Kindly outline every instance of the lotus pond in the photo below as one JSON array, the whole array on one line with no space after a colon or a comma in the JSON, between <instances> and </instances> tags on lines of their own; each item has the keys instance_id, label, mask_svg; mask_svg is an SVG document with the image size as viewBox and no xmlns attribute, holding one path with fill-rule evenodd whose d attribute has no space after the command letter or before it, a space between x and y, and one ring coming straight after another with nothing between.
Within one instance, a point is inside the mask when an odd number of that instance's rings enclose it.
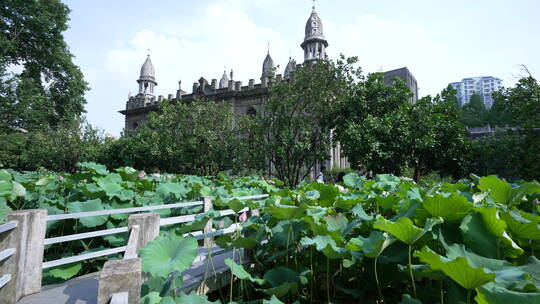
<instances>
[{"instance_id":1,"label":"lotus pond","mask_svg":"<svg viewBox=\"0 0 540 304\"><path fill-rule=\"evenodd\" d=\"M248 217L241 213L225 219L213 211L202 213L184 228L167 230L139 253L143 259L143 269L150 277L143 287L142 302L147 303L480 303L540 303L540 262L537 258L540 250L540 184L536 182L509 183L494 176L472 178L456 183L437 183L427 186L420 186L412 181L390 175L380 175L370 180L353 173L346 175L341 185L303 184L293 190L281 188L279 182L266 180L257 177L231 178L224 176L209 178L175 175L141 176L141 172L128 168L121 168L112 173L95 164L82 164L80 173L63 175L46 172L18 173L7 170L0 171L0 206L3 215L8 208L47 208L51 214L179 202L208 195L223 203L223 207L239 211L246 207L261 209L259 215ZM187 295L177 291L182 285L179 273L190 267L196 255L197 241L191 237L182 237L180 233L209 222L220 228L239 222L243 229L237 233L216 237L215 242L221 247L236 251L241 248L250 252L253 261L247 265L227 260L234 284L207 296ZM87 222L79 221L64 225L52 225L48 228L53 236L126 225L127 216L113 215ZM75 242L68 248L47 248L46 259L76 254L97 248L125 244L125 239L109 237L94 243ZM95 270L100 264L93 261L48 271L46 278L66 278ZM269 199L259 201L228 200L231 196L270 193ZM162 216L191 213L195 210L172 210Z\"/></svg>"}]
</instances>

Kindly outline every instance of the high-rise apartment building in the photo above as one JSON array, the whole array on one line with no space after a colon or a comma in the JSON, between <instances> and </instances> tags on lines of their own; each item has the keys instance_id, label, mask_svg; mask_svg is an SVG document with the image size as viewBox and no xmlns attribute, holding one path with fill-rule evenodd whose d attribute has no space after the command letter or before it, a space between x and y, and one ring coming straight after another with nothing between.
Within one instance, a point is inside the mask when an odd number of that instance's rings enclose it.
<instances>
[{"instance_id":1,"label":"high-rise apartment building","mask_svg":"<svg viewBox=\"0 0 540 304\"><path fill-rule=\"evenodd\" d=\"M465 78L460 82L455 82L450 84L457 90L457 96L461 106L469 102L472 95L475 93L479 94L482 98L487 109L493 105L494 99L493 101L492 93L501 89L502 87L502 80L498 78L490 76L484 76L480 77Z\"/></svg>"}]
</instances>

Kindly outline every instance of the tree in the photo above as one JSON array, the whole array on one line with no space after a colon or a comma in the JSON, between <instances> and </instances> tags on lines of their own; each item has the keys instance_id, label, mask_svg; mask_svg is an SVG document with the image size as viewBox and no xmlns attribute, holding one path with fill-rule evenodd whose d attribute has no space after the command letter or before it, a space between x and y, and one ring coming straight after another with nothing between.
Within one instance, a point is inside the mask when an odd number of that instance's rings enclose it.
<instances>
[{"instance_id":1,"label":"tree","mask_svg":"<svg viewBox=\"0 0 540 304\"><path fill-rule=\"evenodd\" d=\"M407 140L407 129L408 121L406 109L410 106L409 99L412 93L402 80L395 81L389 86L384 83L384 74L378 73L368 74L367 79L363 79L348 92L346 100L340 104L337 114L335 133L337 140L341 143L343 152L347 156L352 168L358 169L365 168L376 173L390 173L399 174L408 159Z\"/></svg>"},{"instance_id":2,"label":"tree","mask_svg":"<svg viewBox=\"0 0 540 304\"><path fill-rule=\"evenodd\" d=\"M482 98L479 94L475 93L471 97L469 103L462 106L462 120L461 120L463 124L469 127L481 127L486 125L487 111Z\"/></svg>"},{"instance_id":3,"label":"tree","mask_svg":"<svg viewBox=\"0 0 540 304\"><path fill-rule=\"evenodd\" d=\"M508 109L504 103L504 101L497 97L496 97L492 106L488 111L487 116L487 124L494 126L509 126L513 124L511 111ZM494 95L497 96L499 95Z\"/></svg>"},{"instance_id":4,"label":"tree","mask_svg":"<svg viewBox=\"0 0 540 304\"><path fill-rule=\"evenodd\" d=\"M69 11L68 7L57 0L37 1L13 0L4 0L0 6L0 63L0 133L13 133L23 129L33 132L37 130L45 130L51 128L64 128L66 124L78 124L80 116L84 111L84 93L88 88L79 69L72 61L72 56L61 32L66 31ZM17 74L6 72L17 66L23 71Z\"/></svg>"},{"instance_id":5,"label":"tree","mask_svg":"<svg viewBox=\"0 0 540 304\"><path fill-rule=\"evenodd\" d=\"M408 149L409 163L414 169L413 180L418 181L422 175L431 171L437 170L443 173L450 174L456 177L459 176L464 165L464 153L467 149L467 143L466 138L467 132L463 125L458 122L459 115L459 111L451 97L452 93L445 90L434 98L428 96L421 99L416 103L408 108L407 122L409 122L407 135L409 142Z\"/></svg>"},{"instance_id":6,"label":"tree","mask_svg":"<svg viewBox=\"0 0 540 304\"><path fill-rule=\"evenodd\" d=\"M0 134L0 141L2 144L0 147L0 165L17 170L35 170L41 167L51 170L58 171L66 171L71 172L75 170L77 162L90 161L96 161L102 152L103 144L103 131L94 128L83 120L79 124L72 123L61 128L44 130L35 132L19 132L7 134Z\"/></svg>"},{"instance_id":7,"label":"tree","mask_svg":"<svg viewBox=\"0 0 540 304\"><path fill-rule=\"evenodd\" d=\"M248 115L234 116L230 104L223 102L212 102L205 100L197 100L189 104L162 102L159 112L152 113L148 121L143 124L140 128L116 142L110 142L103 160L109 167L126 166L127 165L150 171L162 171L166 172L202 175L215 175L221 171L231 170L237 172L250 169L257 170L264 166L264 161L259 149L257 139L254 135L256 129L253 119Z\"/></svg>"},{"instance_id":8,"label":"tree","mask_svg":"<svg viewBox=\"0 0 540 304\"><path fill-rule=\"evenodd\" d=\"M285 182L286 186L293 187L306 178L317 163L321 163L329 158L329 152L332 146L331 133L335 118L333 114L340 101L348 95L359 71L354 68L356 58L342 58L335 62L330 60L310 61L296 69L293 77L279 81L273 77L269 99L265 104L263 113L260 120L261 129L264 135L264 147L266 157L275 171L276 176Z\"/></svg>"},{"instance_id":9,"label":"tree","mask_svg":"<svg viewBox=\"0 0 540 304\"><path fill-rule=\"evenodd\" d=\"M496 101L501 103L503 107L507 108L511 113L515 125L527 128L540 128L540 86L535 78L530 76L519 80L515 87L506 89L496 93L494 96Z\"/></svg>"},{"instance_id":10,"label":"tree","mask_svg":"<svg viewBox=\"0 0 540 304\"><path fill-rule=\"evenodd\" d=\"M461 166L461 154L465 148L465 129L457 120L459 116L459 111L456 105L455 90L447 88L434 98L428 97L423 98L413 104L409 102L410 92L402 80L394 81L390 86L384 84L383 75L377 73L368 75L367 80L359 84L354 92L340 110L342 118L336 129L337 136L352 167L357 168L363 167L376 173L389 173L400 174L403 167L411 165L414 169L414 178L418 181L421 175L430 171L439 170L457 175Z\"/></svg>"}]
</instances>

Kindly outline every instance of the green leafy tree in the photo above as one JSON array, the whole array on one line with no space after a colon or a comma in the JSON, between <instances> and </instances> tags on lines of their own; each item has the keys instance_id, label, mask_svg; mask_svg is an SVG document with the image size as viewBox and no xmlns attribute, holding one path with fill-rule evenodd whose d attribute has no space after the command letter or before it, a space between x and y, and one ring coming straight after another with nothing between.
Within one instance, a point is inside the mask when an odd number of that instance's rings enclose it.
<instances>
[{"instance_id":1,"label":"green leafy tree","mask_svg":"<svg viewBox=\"0 0 540 304\"><path fill-rule=\"evenodd\" d=\"M487 123L492 126L509 126L513 125L512 116L511 112L504 103L504 101L499 98L495 98L494 102L492 106L488 111L487 116ZM494 96L500 96L499 94Z\"/></svg>"},{"instance_id":2,"label":"green leafy tree","mask_svg":"<svg viewBox=\"0 0 540 304\"><path fill-rule=\"evenodd\" d=\"M72 56L62 34L67 28L69 8L58 0L37 1L5 0L0 7L0 66L0 133L15 132L21 128L32 132L38 130L61 127L70 123L77 123L80 116L84 111L84 93L88 89L80 70L72 61ZM6 72L13 67L21 68L21 72L17 74Z\"/></svg>"},{"instance_id":3,"label":"green leafy tree","mask_svg":"<svg viewBox=\"0 0 540 304\"><path fill-rule=\"evenodd\" d=\"M486 125L486 120L488 112L483 101L482 97L475 92L471 97L469 103L462 106L462 120L461 120L463 124L469 127L481 127Z\"/></svg>"},{"instance_id":4,"label":"green leafy tree","mask_svg":"<svg viewBox=\"0 0 540 304\"><path fill-rule=\"evenodd\" d=\"M335 131L336 137L341 144L344 152L353 168L359 169L363 167L374 172L385 172L399 174L401 169L406 163L408 159L408 132L407 128L408 116L407 109L410 105L408 100L411 95L410 91L403 81L395 81L389 86L384 83L384 74L374 73L369 75L352 88L347 95L345 101L341 103L336 116L337 118Z\"/></svg>"},{"instance_id":5,"label":"green leafy tree","mask_svg":"<svg viewBox=\"0 0 540 304\"><path fill-rule=\"evenodd\" d=\"M149 120L143 124L140 128L116 142L110 142L103 158L103 162L112 167L120 165L126 165L150 171L162 171L166 172L205 175L214 175L221 171L231 170L235 172L251 169L256 170L261 169L264 163L259 147L258 140L254 135L256 128L254 121L249 115L233 115L230 104L223 102L212 102L205 100L197 100L192 103L180 103L172 104L166 101L161 104L160 111L151 114Z\"/></svg>"},{"instance_id":6,"label":"green leafy tree","mask_svg":"<svg viewBox=\"0 0 540 304\"><path fill-rule=\"evenodd\" d=\"M510 110L515 125L530 128L540 128L540 86L535 78L530 76L519 80L515 87L505 89L499 92L495 93L495 99Z\"/></svg>"},{"instance_id":7,"label":"green leafy tree","mask_svg":"<svg viewBox=\"0 0 540 304\"><path fill-rule=\"evenodd\" d=\"M329 151L332 146L331 133L335 118L332 114L339 103L349 94L359 72L354 66L356 58L342 58L336 61L325 60L311 61L301 67L297 68L292 79L272 80L273 84L270 90L270 96L264 107L264 111L260 121L264 139L265 154L276 176L285 182L288 186L293 187L306 178L317 163L321 163L329 158Z\"/></svg>"},{"instance_id":8,"label":"green leafy tree","mask_svg":"<svg viewBox=\"0 0 540 304\"><path fill-rule=\"evenodd\" d=\"M5 167L21 170L35 170L41 167L51 170L72 172L77 169L76 163L86 161L96 161L102 153L104 139L103 138L103 131L92 127L90 124L83 121L78 124L72 123L61 128L44 130L33 132L20 132L5 134L0 134L0 141L2 144L0 147L0 163Z\"/></svg>"},{"instance_id":9,"label":"green leafy tree","mask_svg":"<svg viewBox=\"0 0 540 304\"><path fill-rule=\"evenodd\" d=\"M448 91L444 90L441 94L433 98L429 96L422 98L408 109L408 131L407 133L409 141L408 149L409 163L414 169L413 180L418 181L422 175L435 170L441 171L441 173L450 174L454 176L459 176L464 165L464 152L467 148L467 143L466 138L467 132L463 125L458 122L459 115L459 111L452 99L447 97Z\"/></svg>"}]
</instances>

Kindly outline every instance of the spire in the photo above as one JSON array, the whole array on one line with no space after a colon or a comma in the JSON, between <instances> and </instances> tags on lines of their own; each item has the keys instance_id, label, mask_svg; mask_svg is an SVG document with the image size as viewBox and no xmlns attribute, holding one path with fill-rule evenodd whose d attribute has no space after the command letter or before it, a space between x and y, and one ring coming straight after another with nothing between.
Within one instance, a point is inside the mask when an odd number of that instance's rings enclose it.
<instances>
[{"instance_id":1,"label":"spire","mask_svg":"<svg viewBox=\"0 0 540 304\"><path fill-rule=\"evenodd\" d=\"M268 77L271 72L273 71L274 67L274 62L271 56L269 51L269 47L268 46L268 51L263 63L262 70L262 74L261 78Z\"/></svg>"},{"instance_id":2,"label":"spire","mask_svg":"<svg viewBox=\"0 0 540 304\"><path fill-rule=\"evenodd\" d=\"M228 86L229 79L225 67L223 74L219 83L219 88L227 88Z\"/></svg>"}]
</instances>

